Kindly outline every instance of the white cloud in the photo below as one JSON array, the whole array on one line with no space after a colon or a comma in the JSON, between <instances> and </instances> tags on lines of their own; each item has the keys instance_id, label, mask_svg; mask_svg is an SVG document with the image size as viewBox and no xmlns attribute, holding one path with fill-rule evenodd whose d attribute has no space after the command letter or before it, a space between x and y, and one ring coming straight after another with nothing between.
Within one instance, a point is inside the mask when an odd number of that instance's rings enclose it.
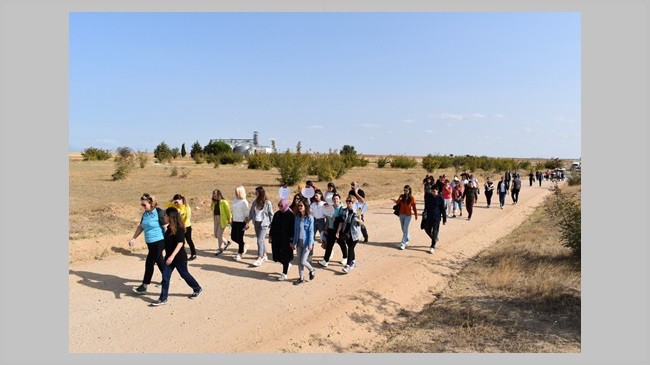
<instances>
[{"instance_id":1,"label":"white cloud","mask_svg":"<svg viewBox=\"0 0 650 365\"><path fill-rule=\"evenodd\" d=\"M486 115L485 114L477 113L471 113L473 114L469 114L469 117L477 119L482 119L486 117Z\"/></svg>"},{"instance_id":2,"label":"white cloud","mask_svg":"<svg viewBox=\"0 0 650 365\"><path fill-rule=\"evenodd\" d=\"M323 129L324 127L320 125L310 125L309 128L312 129Z\"/></svg>"},{"instance_id":3,"label":"white cloud","mask_svg":"<svg viewBox=\"0 0 650 365\"><path fill-rule=\"evenodd\" d=\"M566 117L559 115L561 116L556 116L552 119L555 121L560 122L575 122L575 119Z\"/></svg>"},{"instance_id":4,"label":"white cloud","mask_svg":"<svg viewBox=\"0 0 650 365\"><path fill-rule=\"evenodd\" d=\"M407 124L414 124L416 121L412 119L408 119L406 120L402 120L402 123Z\"/></svg>"},{"instance_id":5,"label":"white cloud","mask_svg":"<svg viewBox=\"0 0 650 365\"><path fill-rule=\"evenodd\" d=\"M442 113L441 115L440 113L440 118L444 120L463 120L464 118L465 117L461 114Z\"/></svg>"},{"instance_id":6,"label":"white cloud","mask_svg":"<svg viewBox=\"0 0 650 365\"><path fill-rule=\"evenodd\" d=\"M426 133L434 133L434 131L429 129L424 131Z\"/></svg>"},{"instance_id":7,"label":"white cloud","mask_svg":"<svg viewBox=\"0 0 650 365\"><path fill-rule=\"evenodd\" d=\"M453 127L453 124L451 123L446 123L445 126L448 127Z\"/></svg>"},{"instance_id":8,"label":"white cloud","mask_svg":"<svg viewBox=\"0 0 650 365\"><path fill-rule=\"evenodd\" d=\"M494 114L493 117L495 119L506 119L507 117L506 115L500 114Z\"/></svg>"},{"instance_id":9,"label":"white cloud","mask_svg":"<svg viewBox=\"0 0 650 365\"><path fill-rule=\"evenodd\" d=\"M374 128L380 128L380 126L376 124L370 123L362 123L357 125L359 126L359 127L371 129Z\"/></svg>"}]
</instances>

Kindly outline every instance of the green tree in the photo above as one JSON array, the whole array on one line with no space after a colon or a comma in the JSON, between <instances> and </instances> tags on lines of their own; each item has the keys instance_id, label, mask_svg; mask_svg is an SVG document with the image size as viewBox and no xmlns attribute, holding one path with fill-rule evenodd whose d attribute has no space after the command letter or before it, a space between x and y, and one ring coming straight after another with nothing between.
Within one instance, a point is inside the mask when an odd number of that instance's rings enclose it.
<instances>
[{"instance_id":1,"label":"green tree","mask_svg":"<svg viewBox=\"0 0 650 365\"><path fill-rule=\"evenodd\" d=\"M341 155L357 155L357 151L356 151L354 146L348 145L347 144L343 146L340 152Z\"/></svg>"},{"instance_id":2,"label":"green tree","mask_svg":"<svg viewBox=\"0 0 650 365\"><path fill-rule=\"evenodd\" d=\"M99 161L111 159L112 155L110 151L97 148L93 147L87 147L81 154L83 158L84 161L92 161L99 160Z\"/></svg>"},{"instance_id":3,"label":"green tree","mask_svg":"<svg viewBox=\"0 0 650 365\"><path fill-rule=\"evenodd\" d=\"M184 142L181 147L181 157L184 158L187 154L185 144Z\"/></svg>"},{"instance_id":4,"label":"green tree","mask_svg":"<svg viewBox=\"0 0 650 365\"><path fill-rule=\"evenodd\" d=\"M154 149L153 154L154 152L154 157L161 163L166 161L169 162L172 160L173 156L172 151L167 144L163 141Z\"/></svg>"},{"instance_id":5,"label":"green tree","mask_svg":"<svg viewBox=\"0 0 650 365\"><path fill-rule=\"evenodd\" d=\"M190 154L191 158L195 159L196 156L203 153L203 149L201 145L198 140L192 145L190 152Z\"/></svg>"},{"instance_id":6,"label":"green tree","mask_svg":"<svg viewBox=\"0 0 650 365\"><path fill-rule=\"evenodd\" d=\"M212 141L206 145L203 149L203 152L207 155L218 155L224 153L232 152L232 148L226 143L222 141Z\"/></svg>"},{"instance_id":7,"label":"green tree","mask_svg":"<svg viewBox=\"0 0 650 365\"><path fill-rule=\"evenodd\" d=\"M173 159L175 159L179 157L180 155L180 151L178 147L175 147L171 149L171 154Z\"/></svg>"}]
</instances>

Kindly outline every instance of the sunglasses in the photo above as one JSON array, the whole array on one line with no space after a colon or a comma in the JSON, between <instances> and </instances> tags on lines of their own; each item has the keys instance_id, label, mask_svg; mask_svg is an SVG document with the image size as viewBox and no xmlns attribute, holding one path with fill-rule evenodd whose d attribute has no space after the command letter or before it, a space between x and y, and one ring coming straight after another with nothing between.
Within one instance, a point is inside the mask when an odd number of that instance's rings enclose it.
<instances>
[{"instance_id":1,"label":"sunglasses","mask_svg":"<svg viewBox=\"0 0 650 365\"><path fill-rule=\"evenodd\" d=\"M346 200L346 203L353 203L353 201L351 200Z\"/></svg>"}]
</instances>

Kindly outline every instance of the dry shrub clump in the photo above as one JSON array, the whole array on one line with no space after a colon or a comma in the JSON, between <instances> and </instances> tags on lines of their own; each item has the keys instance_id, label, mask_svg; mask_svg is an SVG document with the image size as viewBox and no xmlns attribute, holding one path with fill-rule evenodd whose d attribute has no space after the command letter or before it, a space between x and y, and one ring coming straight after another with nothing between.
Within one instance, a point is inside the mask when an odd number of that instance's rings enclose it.
<instances>
[{"instance_id":1,"label":"dry shrub clump","mask_svg":"<svg viewBox=\"0 0 650 365\"><path fill-rule=\"evenodd\" d=\"M571 250L558 243L562 234L557 228L554 217L547 212L553 201L547 200L529 219L513 232L482 253L459 274L441 294L420 313L413 314L404 324L389 328L387 339L378 345L373 352L421 352L425 353L448 352L580 352L581 320L580 261Z\"/></svg>"}]
</instances>

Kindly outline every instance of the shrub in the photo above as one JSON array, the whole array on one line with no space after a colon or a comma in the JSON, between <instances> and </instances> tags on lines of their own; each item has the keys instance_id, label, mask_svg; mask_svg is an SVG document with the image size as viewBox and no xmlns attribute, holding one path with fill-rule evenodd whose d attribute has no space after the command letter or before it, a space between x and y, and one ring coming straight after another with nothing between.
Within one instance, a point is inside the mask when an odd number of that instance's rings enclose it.
<instances>
[{"instance_id":1,"label":"shrub","mask_svg":"<svg viewBox=\"0 0 650 365\"><path fill-rule=\"evenodd\" d=\"M261 153L255 153L247 156L248 169L269 170L273 165L273 160L271 154Z\"/></svg>"},{"instance_id":2,"label":"shrub","mask_svg":"<svg viewBox=\"0 0 650 365\"><path fill-rule=\"evenodd\" d=\"M560 168L563 166L563 162L558 158L553 158L544 162L544 167L547 169L551 169Z\"/></svg>"},{"instance_id":3,"label":"shrub","mask_svg":"<svg viewBox=\"0 0 650 365\"><path fill-rule=\"evenodd\" d=\"M116 155L114 159L116 166L116 171L112 176L113 180L120 180L126 178L131 171L135 164L135 155L132 149L128 147L118 147L116 151Z\"/></svg>"},{"instance_id":4,"label":"shrub","mask_svg":"<svg viewBox=\"0 0 650 365\"><path fill-rule=\"evenodd\" d=\"M390 163L390 158L388 157L379 157L376 162L379 169L380 168L384 168L386 165L386 164Z\"/></svg>"},{"instance_id":5,"label":"shrub","mask_svg":"<svg viewBox=\"0 0 650 365\"><path fill-rule=\"evenodd\" d=\"M431 173L435 171L439 168L440 164L440 163L439 159L435 156L429 154L423 158L422 163L422 167L429 173Z\"/></svg>"},{"instance_id":6,"label":"shrub","mask_svg":"<svg viewBox=\"0 0 650 365\"><path fill-rule=\"evenodd\" d=\"M571 173L567 180L568 185L571 186L577 185L581 185L581 173L576 171L575 171Z\"/></svg>"},{"instance_id":7,"label":"shrub","mask_svg":"<svg viewBox=\"0 0 650 365\"><path fill-rule=\"evenodd\" d=\"M81 154L84 161L101 161L110 159L112 157L112 153L108 150L105 150L93 147L87 147Z\"/></svg>"},{"instance_id":8,"label":"shrub","mask_svg":"<svg viewBox=\"0 0 650 365\"><path fill-rule=\"evenodd\" d=\"M319 181L329 181L340 178L349 170L348 164L346 162L346 157L339 154L329 152L328 154L318 154L311 158L309 162L308 174L318 176Z\"/></svg>"},{"instance_id":9,"label":"shrub","mask_svg":"<svg viewBox=\"0 0 650 365\"><path fill-rule=\"evenodd\" d=\"M213 164L214 168L218 168L220 164L220 161L219 156L214 155L210 155L206 156L202 154L199 156L204 156L205 160L205 162L212 164Z\"/></svg>"},{"instance_id":10,"label":"shrub","mask_svg":"<svg viewBox=\"0 0 650 365\"><path fill-rule=\"evenodd\" d=\"M574 255L579 256L581 252L581 210L580 199L574 194L570 194L565 192L556 185L553 195L548 198L549 200L546 209L554 220L561 232L560 238L563 245L572 250Z\"/></svg>"},{"instance_id":11,"label":"shrub","mask_svg":"<svg viewBox=\"0 0 650 365\"><path fill-rule=\"evenodd\" d=\"M244 159L244 156L240 154L233 152L223 152L215 156L217 156L218 157L220 164L235 164L242 163Z\"/></svg>"},{"instance_id":12,"label":"shrub","mask_svg":"<svg viewBox=\"0 0 650 365\"><path fill-rule=\"evenodd\" d=\"M173 166L171 169L171 171L170 176L173 177L178 175L178 170L177 166Z\"/></svg>"},{"instance_id":13,"label":"shrub","mask_svg":"<svg viewBox=\"0 0 650 365\"><path fill-rule=\"evenodd\" d=\"M136 153L136 157L138 161L140 168L144 168L146 165L149 159L149 156L147 152L145 151L139 151Z\"/></svg>"},{"instance_id":14,"label":"shrub","mask_svg":"<svg viewBox=\"0 0 650 365\"><path fill-rule=\"evenodd\" d=\"M189 174L190 171L184 167L181 168L180 178L187 178Z\"/></svg>"},{"instance_id":15,"label":"shrub","mask_svg":"<svg viewBox=\"0 0 650 365\"><path fill-rule=\"evenodd\" d=\"M291 153L288 149L285 153L277 154L275 161L275 165L279 172L281 177L277 179L280 183L285 183L288 185L295 185L307 175L307 170L309 162L309 156L298 153Z\"/></svg>"},{"instance_id":16,"label":"shrub","mask_svg":"<svg viewBox=\"0 0 650 365\"><path fill-rule=\"evenodd\" d=\"M155 158L161 163L165 162L165 161L169 162L172 160L173 156L172 151L167 144L163 141L154 149L153 153Z\"/></svg>"},{"instance_id":17,"label":"shrub","mask_svg":"<svg viewBox=\"0 0 650 365\"><path fill-rule=\"evenodd\" d=\"M392 158L390 163L392 168L398 168L409 169L414 167L417 166L417 162L414 158L401 155L402 156L398 156L392 157Z\"/></svg>"},{"instance_id":18,"label":"shrub","mask_svg":"<svg viewBox=\"0 0 650 365\"><path fill-rule=\"evenodd\" d=\"M206 158L205 154L201 153L198 153L193 156L192 157L196 164L202 164L206 162Z\"/></svg>"},{"instance_id":19,"label":"shrub","mask_svg":"<svg viewBox=\"0 0 650 365\"><path fill-rule=\"evenodd\" d=\"M116 167L116 171L111 175L114 181L119 180L125 179L128 175L130 173L131 169L129 166L125 165L117 165Z\"/></svg>"},{"instance_id":20,"label":"shrub","mask_svg":"<svg viewBox=\"0 0 650 365\"><path fill-rule=\"evenodd\" d=\"M179 148L176 147L171 149L171 155L174 160L180 156L180 152Z\"/></svg>"}]
</instances>

